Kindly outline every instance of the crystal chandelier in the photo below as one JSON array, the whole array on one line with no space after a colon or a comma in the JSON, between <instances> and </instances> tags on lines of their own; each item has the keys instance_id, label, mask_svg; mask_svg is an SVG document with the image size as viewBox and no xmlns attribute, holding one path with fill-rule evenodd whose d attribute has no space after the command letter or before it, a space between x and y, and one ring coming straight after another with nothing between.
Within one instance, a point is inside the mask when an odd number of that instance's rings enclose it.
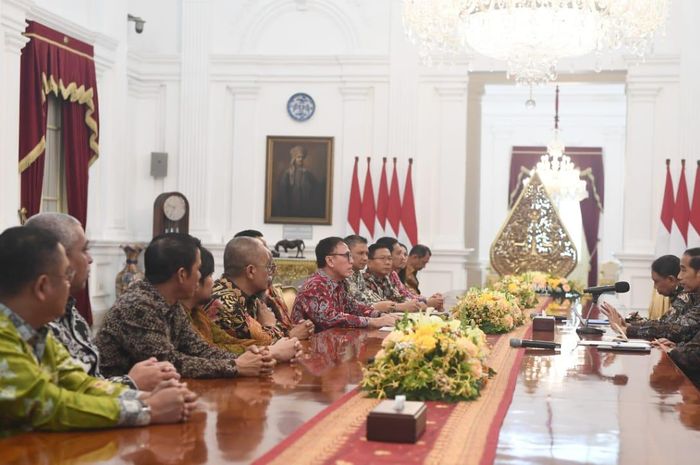
<instances>
[{"instance_id":1,"label":"crystal chandelier","mask_svg":"<svg viewBox=\"0 0 700 465\"><path fill-rule=\"evenodd\" d=\"M506 62L509 76L514 76L517 84L542 84L557 78L556 66L559 59L577 57L591 53L603 53L624 48L641 57L648 51L655 33L665 21L668 9L668 0L404 0L403 23L409 39L418 46L418 52L424 62L429 63L436 57L444 57L468 50Z\"/></svg>"},{"instance_id":2,"label":"crystal chandelier","mask_svg":"<svg viewBox=\"0 0 700 465\"><path fill-rule=\"evenodd\" d=\"M558 115L559 101L559 86L556 87L554 137L547 146L547 153L542 155L534 170L538 174L554 203L560 205L563 200L572 200L578 203L588 197L586 182L581 179L580 171L574 164L569 156L564 153L565 146L559 138L559 119ZM525 186L529 182L529 178L524 181Z\"/></svg>"}]
</instances>

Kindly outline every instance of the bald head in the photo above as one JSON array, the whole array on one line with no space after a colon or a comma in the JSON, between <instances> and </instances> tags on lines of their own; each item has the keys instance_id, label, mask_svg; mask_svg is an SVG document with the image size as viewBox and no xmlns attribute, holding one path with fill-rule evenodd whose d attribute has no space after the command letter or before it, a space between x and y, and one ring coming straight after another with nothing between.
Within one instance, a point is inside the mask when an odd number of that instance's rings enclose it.
<instances>
[{"instance_id":1,"label":"bald head","mask_svg":"<svg viewBox=\"0 0 700 465\"><path fill-rule=\"evenodd\" d=\"M28 219L24 226L50 231L55 235L67 251L71 250L77 241L81 238L82 226L78 220L70 215L62 213L52 212L43 212L35 215Z\"/></svg>"},{"instance_id":2,"label":"bald head","mask_svg":"<svg viewBox=\"0 0 700 465\"><path fill-rule=\"evenodd\" d=\"M252 264L256 265L262 261L267 259L268 252L259 239L255 238L242 236L234 238L227 243L224 253L224 273L230 277L237 277L244 273L246 267Z\"/></svg>"}]
</instances>

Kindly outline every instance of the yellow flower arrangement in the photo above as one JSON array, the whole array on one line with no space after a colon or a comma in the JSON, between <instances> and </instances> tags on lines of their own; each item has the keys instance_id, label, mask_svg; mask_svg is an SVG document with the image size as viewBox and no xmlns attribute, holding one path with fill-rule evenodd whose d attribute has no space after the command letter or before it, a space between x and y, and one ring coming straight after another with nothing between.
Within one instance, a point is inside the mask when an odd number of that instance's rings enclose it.
<instances>
[{"instance_id":1,"label":"yellow flower arrangement","mask_svg":"<svg viewBox=\"0 0 700 465\"><path fill-rule=\"evenodd\" d=\"M495 290L472 288L463 296L451 310L452 316L466 324L477 326L489 334L506 332L524 323L525 316L514 297L509 294Z\"/></svg>"},{"instance_id":2,"label":"yellow flower arrangement","mask_svg":"<svg viewBox=\"0 0 700 465\"><path fill-rule=\"evenodd\" d=\"M516 300L521 309L536 307L538 301L538 297L532 283L527 281L523 276L507 275L502 277L499 281L494 282L491 286L492 290L500 291L512 295Z\"/></svg>"},{"instance_id":3,"label":"yellow flower arrangement","mask_svg":"<svg viewBox=\"0 0 700 465\"><path fill-rule=\"evenodd\" d=\"M371 396L381 398L391 398L398 394L406 395L409 400L442 400L453 401L473 399L477 397L490 376L494 373L485 363L488 350L485 334L477 328L464 326L458 321L452 320L445 321L438 317L419 313L404 316L395 329L382 341L382 348L376 355L373 362L363 370L363 378L360 384Z\"/></svg>"}]
</instances>

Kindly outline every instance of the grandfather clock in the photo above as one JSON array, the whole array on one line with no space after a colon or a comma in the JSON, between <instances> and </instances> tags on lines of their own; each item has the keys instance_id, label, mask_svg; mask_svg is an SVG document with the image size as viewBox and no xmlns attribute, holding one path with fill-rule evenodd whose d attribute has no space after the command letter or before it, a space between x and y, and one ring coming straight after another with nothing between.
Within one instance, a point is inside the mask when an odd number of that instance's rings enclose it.
<instances>
[{"instance_id":1,"label":"grandfather clock","mask_svg":"<svg viewBox=\"0 0 700 465\"><path fill-rule=\"evenodd\" d=\"M183 194L178 192L161 193L154 201L153 224L153 237L165 233L189 233L189 202Z\"/></svg>"}]
</instances>

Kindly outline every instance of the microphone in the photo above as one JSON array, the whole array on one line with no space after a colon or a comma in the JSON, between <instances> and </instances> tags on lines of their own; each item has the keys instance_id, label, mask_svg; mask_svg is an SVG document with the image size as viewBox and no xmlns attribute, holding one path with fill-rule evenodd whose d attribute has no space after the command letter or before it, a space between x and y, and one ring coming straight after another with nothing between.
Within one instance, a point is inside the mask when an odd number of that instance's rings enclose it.
<instances>
[{"instance_id":1,"label":"microphone","mask_svg":"<svg viewBox=\"0 0 700 465\"><path fill-rule=\"evenodd\" d=\"M589 294L600 294L612 292L619 293L625 293L630 290L630 286L628 282L624 281L620 281L615 283L614 285L591 287L584 289L583 292Z\"/></svg>"},{"instance_id":2,"label":"microphone","mask_svg":"<svg viewBox=\"0 0 700 465\"><path fill-rule=\"evenodd\" d=\"M531 340L522 339L514 338L510 338L510 346L513 348L536 348L554 350L561 347L561 344L549 341Z\"/></svg>"}]
</instances>

